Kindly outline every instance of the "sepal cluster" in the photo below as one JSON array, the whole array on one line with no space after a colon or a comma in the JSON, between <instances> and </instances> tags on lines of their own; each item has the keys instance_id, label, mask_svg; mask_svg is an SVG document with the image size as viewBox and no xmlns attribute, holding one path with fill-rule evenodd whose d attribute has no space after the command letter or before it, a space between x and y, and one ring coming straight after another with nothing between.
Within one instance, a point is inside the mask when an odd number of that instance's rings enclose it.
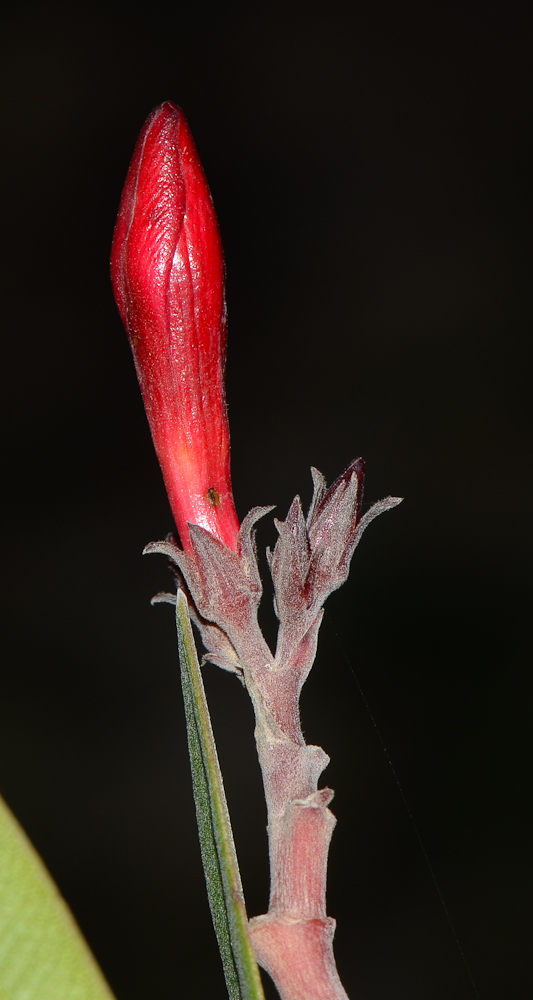
<instances>
[{"instance_id":1,"label":"sepal cluster","mask_svg":"<svg viewBox=\"0 0 533 1000\"><path fill-rule=\"evenodd\" d=\"M307 518L303 514L300 498L295 498L284 521L274 519L279 536L273 551L267 553L274 589L274 599L279 628L275 656L268 648L258 626L257 613L262 594L262 585L257 562L255 527L259 519L271 511L273 507L256 507L243 519L234 552L201 526L189 524L190 549L185 550L168 540L148 544L144 552L158 552L168 556L178 572L187 593L193 618L200 631L206 650L206 659L240 674L289 671L303 683L314 659L323 606L326 598L346 580L354 551L366 527L376 516L400 503L400 498L388 497L375 504L361 517L365 463L358 457L328 489L321 473L312 468L314 492ZM175 600L174 595L157 595L156 600Z\"/></svg>"}]
</instances>

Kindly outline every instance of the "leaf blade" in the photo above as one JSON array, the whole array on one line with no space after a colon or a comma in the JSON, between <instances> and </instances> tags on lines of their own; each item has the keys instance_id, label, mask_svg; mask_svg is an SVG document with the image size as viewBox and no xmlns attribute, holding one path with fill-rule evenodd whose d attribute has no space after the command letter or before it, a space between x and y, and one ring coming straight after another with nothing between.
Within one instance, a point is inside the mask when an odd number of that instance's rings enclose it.
<instances>
[{"instance_id":1,"label":"leaf blade","mask_svg":"<svg viewBox=\"0 0 533 1000\"><path fill-rule=\"evenodd\" d=\"M222 778L199 664L190 622L187 599L180 589L177 596L176 617L180 662L193 786L202 858L210 907L220 952L230 1000L264 1000L260 976L250 937L242 887Z\"/></svg>"},{"instance_id":2,"label":"leaf blade","mask_svg":"<svg viewBox=\"0 0 533 1000\"><path fill-rule=\"evenodd\" d=\"M4 1000L113 1000L113 996L70 911L32 845L4 802L0 798L0 997Z\"/></svg>"}]
</instances>

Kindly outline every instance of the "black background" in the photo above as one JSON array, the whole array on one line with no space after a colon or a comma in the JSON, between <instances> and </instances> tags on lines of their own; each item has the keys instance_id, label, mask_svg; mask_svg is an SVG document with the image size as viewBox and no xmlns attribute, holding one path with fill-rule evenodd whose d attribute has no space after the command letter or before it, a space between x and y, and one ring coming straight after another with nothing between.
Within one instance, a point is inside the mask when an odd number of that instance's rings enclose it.
<instances>
[{"instance_id":1,"label":"black background","mask_svg":"<svg viewBox=\"0 0 533 1000\"><path fill-rule=\"evenodd\" d=\"M283 517L295 492L309 500L311 463L332 480L358 453L367 459L367 502L392 492L407 499L371 526L356 554L349 584L329 601L317 662L302 699L304 731L333 757L324 779L336 790L328 911L338 919L336 950L343 982L353 1000L458 1000L475 996L388 764L347 662L351 662L393 761L481 997L487 1000L530 998L531 845L525 830L530 776L529 595L531 462L527 402L531 379L530 245L531 21L522 3L181 3L151 5L17 5L4 21L2 48L2 520L3 658L0 707L0 788L53 872L120 1000L225 997L197 849L171 608L150 608L149 596L169 583L162 558L140 559L143 545L173 527L125 338L110 291L107 258L119 196L137 134L152 106L171 98L186 110L213 192L227 256L229 317L228 385L234 490L240 516L255 504L276 503ZM265 911L268 887L265 821L247 697L234 678L208 666L205 670L250 913ZM260 530L260 545L271 544L275 532L268 522Z\"/></svg>"}]
</instances>

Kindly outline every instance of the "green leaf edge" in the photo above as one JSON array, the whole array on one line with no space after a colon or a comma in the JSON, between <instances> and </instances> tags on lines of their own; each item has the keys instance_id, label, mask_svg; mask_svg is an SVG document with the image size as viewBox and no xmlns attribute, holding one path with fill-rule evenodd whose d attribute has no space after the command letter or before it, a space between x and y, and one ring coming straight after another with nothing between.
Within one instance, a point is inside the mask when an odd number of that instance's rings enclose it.
<instances>
[{"instance_id":1,"label":"green leaf edge","mask_svg":"<svg viewBox=\"0 0 533 1000\"><path fill-rule=\"evenodd\" d=\"M4 801L0 797L0 1000L115 1000L104 978L68 907L40 858Z\"/></svg>"},{"instance_id":2,"label":"green leaf edge","mask_svg":"<svg viewBox=\"0 0 533 1000\"><path fill-rule=\"evenodd\" d=\"M183 591L178 590L176 606L176 620L181 674L193 787L202 860L211 912L230 1000L264 1000L262 984L249 933L247 915L226 797L199 663L190 620L187 599Z\"/></svg>"}]
</instances>

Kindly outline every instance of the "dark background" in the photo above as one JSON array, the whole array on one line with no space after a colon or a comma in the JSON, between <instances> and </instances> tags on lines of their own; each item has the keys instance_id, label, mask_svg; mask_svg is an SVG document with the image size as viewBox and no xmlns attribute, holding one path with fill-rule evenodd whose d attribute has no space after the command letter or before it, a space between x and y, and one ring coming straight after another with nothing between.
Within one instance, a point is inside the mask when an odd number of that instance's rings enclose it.
<instances>
[{"instance_id":1,"label":"dark background","mask_svg":"<svg viewBox=\"0 0 533 1000\"><path fill-rule=\"evenodd\" d=\"M336 949L342 978L353 1000L466 1000L475 996L404 805L347 660L355 671L393 762L478 989L483 1000L531 998L531 842L526 832L531 763L529 618L531 305L530 276L531 23L526 3L181 3L151 5L17 5L4 21L1 59L2 195L2 660L0 711L0 787L71 904L119 1000L225 997L203 886L190 788L172 612L148 605L151 594L169 585L164 559L140 559L143 546L172 527L127 344L111 294L107 258L120 192L137 134L152 106L170 98L185 108L212 188L227 257L229 316L228 390L236 503L241 517L254 504L276 503L281 517L297 491L309 502L311 463L332 479L359 453L367 459L367 502L393 492L406 502L371 526L356 554L350 582L330 600L316 664L301 702L305 735L332 754L324 779L337 791L333 806L339 820L331 850L329 912L338 919ZM205 670L250 913L266 910L268 885L265 821L247 697L234 678L208 666ZM260 545L272 543L273 527L260 528Z\"/></svg>"}]
</instances>

